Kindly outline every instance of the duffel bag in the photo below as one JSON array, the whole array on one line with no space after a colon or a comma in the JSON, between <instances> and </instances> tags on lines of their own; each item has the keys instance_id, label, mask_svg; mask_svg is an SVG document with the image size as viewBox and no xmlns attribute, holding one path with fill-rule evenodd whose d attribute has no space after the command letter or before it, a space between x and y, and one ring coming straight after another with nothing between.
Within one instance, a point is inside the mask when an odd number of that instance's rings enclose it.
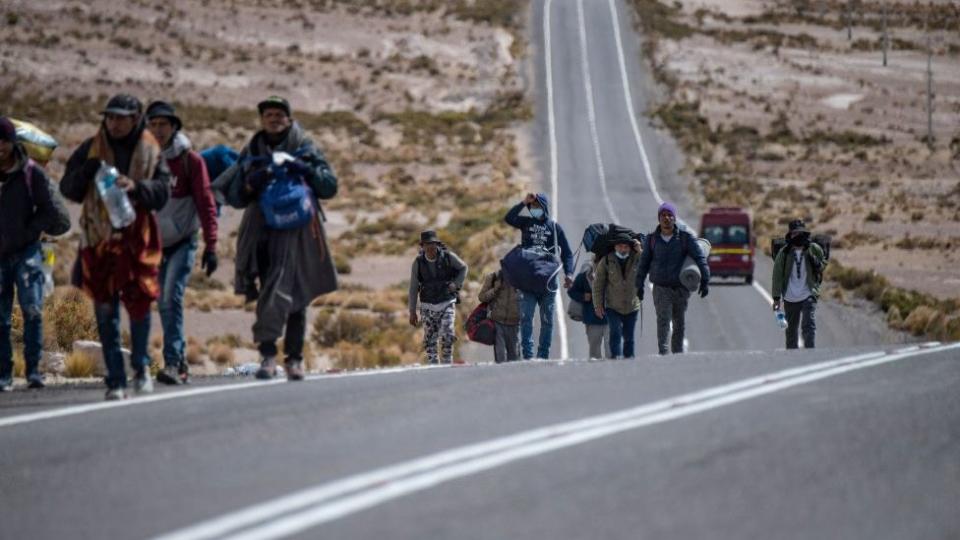
<instances>
[{"instance_id":1,"label":"duffel bag","mask_svg":"<svg viewBox=\"0 0 960 540\"><path fill-rule=\"evenodd\" d=\"M501 267L505 278L509 284L521 291L536 295L554 294L559 287L558 276L562 269L561 263L558 256L554 253L538 247L524 248L518 245L511 250L501 261Z\"/></svg>"},{"instance_id":2,"label":"duffel bag","mask_svg":"<svg viewBox=\"0 0 960 540\"><path fill-rule=\"evenodd\" d=\"M494 321L488 318L488 303L481 303L470 313L465 322L465 328L468 338L472 341L486 345L494 345L496 333L496 329Z\"/></svg>"}]
</instances>

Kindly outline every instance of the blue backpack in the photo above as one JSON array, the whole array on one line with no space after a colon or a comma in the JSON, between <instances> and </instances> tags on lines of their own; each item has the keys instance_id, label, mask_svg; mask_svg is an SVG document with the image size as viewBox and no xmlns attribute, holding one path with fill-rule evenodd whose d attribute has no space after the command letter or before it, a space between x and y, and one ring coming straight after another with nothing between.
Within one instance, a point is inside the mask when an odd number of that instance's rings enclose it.
<instances>
[{"instance_id":1,"label":"blue backpack","mask_svg":"<svg viewBox=\"0 0 960 540\"><path fill-rule=\"evenodd\" d=\"M268 228L279 230L287 230L300 228L310 223L316 214L314 195L302 177L290 175L282 164L277 164L271 159L270 169L273 175L273 179L264 190L260 197L259 202L262 211Z\"/></svg>"}]
</instances>

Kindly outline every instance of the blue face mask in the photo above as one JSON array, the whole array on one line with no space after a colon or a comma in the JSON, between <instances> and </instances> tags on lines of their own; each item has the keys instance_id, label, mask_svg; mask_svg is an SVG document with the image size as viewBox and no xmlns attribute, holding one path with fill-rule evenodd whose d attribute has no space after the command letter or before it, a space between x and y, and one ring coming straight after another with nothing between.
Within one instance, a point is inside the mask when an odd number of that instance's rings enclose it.
<instances>
[{"instance_id":1,"label":"blue face mask","mask_svg":"<svg viewBox=\"0 0 960 540\"><path fill-rule=\"evenodd\" d=\"M531 208L530 211L531 216L536 219L541 219L544 215L544 210L541 208Z\"/></svg>"},{"instance_id":2,"label":"blue face mask","mask_svg":"<svg viewBox=\"0 0 960 540\"><path fill-rule=\"evenodd\" d=\"M628 258L630 254L627 252L628 253L615 252L615 254L619 259L624 260Z\"/></svg>"}]
</instances>

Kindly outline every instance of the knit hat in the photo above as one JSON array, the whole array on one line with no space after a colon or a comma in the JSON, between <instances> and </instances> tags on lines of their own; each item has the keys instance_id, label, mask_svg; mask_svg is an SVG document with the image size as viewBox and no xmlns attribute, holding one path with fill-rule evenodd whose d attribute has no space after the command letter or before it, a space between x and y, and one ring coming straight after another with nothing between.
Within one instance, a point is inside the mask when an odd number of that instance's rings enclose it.
<instances>
[{"instance_id":1,"label":"knit hat","mask_svg":"<svg viewBox=\"0 0 960 540\"><path fill-rule=\"evenodd\" d=\"M182 121L176 114L174 106L168 102L162 101L154 101L147 107L146 116L148 121L154 118L159 118L161 117L168 118L177 132L182 128Z\"/></svg>"},{"instance_id":2,"label":"knit hat","mask_svg":"<svg viewBox=\"0 0 960 540\"><path fill-rule=\"evenodd\" d=\"M139 99L134 96L127 94L119 94L112 97L108 102L105 108L100 114L109 114L129 116L134 116L142 113L142 104Z\"/></svg>"},{"instance_id":3,"label":"knit hat","mask_svg":"<svg viewBox=\"0 0 960 540\"><path fill-rule=\"evenodd\" d=\"M676 208L672 203L668 202L664 202L659 206L657 214L658 218L662 213L666 212L670 214L675 217L677 217L677 212Z\"/></svg>"},{"instance_id":4,"label":"knit hat","mask_svg":"<svg viewBox=\"0 0 960 540\"><path fill-rule=\"evenodd\" d=\"M426 230L421 232L420 237L420 244L435 243L439 243L440 241L437 234L434 230Z\"/></svg>"},{"instance_id":5,"label":"knit hat","mask_svg":"<svg viewBox=\"0 0 960 540\"><path fill-rule=\"evenodd\" d=\"M0 117L0 140L15 143L17 139L16 129L12 122L6 117Z\"/></svg>"},{"instance_id":6,"label":"knit hat","mask_svg":"<svg viewBox=\"0 0 960 540\"><path fill-rule=\"evenodd\" d=\"M292 115L290 106L287 100L278 96L270 96L258 104L258 110L261 116L264 114L264 111L271 108L283 110L288 117Z\"/></svg>"}]
</instances>

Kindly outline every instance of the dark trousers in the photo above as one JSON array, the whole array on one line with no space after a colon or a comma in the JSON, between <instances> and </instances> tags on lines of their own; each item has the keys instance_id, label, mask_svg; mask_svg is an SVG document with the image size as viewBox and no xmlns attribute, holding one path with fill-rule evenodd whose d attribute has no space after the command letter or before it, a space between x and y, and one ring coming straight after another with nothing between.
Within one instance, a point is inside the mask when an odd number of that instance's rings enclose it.
<instances>
[{"instance_id":1,"label":"dark trousers","mask_svg":"<svg viewBox=\"0 0 960 540\"><path fill-rule=\"evenodd\" d=\"M658 350L660 355L665 355L669 352L682 354L685 331L685 314L691 293L683 287L670 287L660 286L655 284L653 288L654 305L657 319ZM670 349L668 352L668 336L670 343Z\"/></svg>"},{"instance_id":2,"label":"dark trousers","mask_svg":"<svg viewBox=\"0 0 960 540\"><path fill-rule=\"evenodd\" d=\"M306 331L306 309L289 314L287 319L284 336L284 355L287 360L303 360L303 353ZM258 344L259 353L263 356L276 356L278 353L278 348L275 341L265 341Z\"/></svg>"},{"instance_id":3,"label":"dark trousers","mask_svg":"<svg viewBox=\"0 0 960 540\"><path fill-rule=\"evenodd\" d=\"M622 314L611 309L606 309L606 318L610 329L609 338L609 345L611 358L634 358L635 344L634 334L639 311L635 311L628 314Z\"/></svg>"},{"instance_id":4,"label":"dark trousers","mask_svg":"<svg viewBox=\"0 0 960 540\"><path fill-rule=\"evenodd\" d=\"M788 325L785 332L787 349L794 349L798 348L798 328L802 329L802 334L805 348L811 349L815 347L815 335L816 327L815 318L816 304L817 300L812 296L801 302L783 301L784 311Z\"/></svg>"}]
</instances>

